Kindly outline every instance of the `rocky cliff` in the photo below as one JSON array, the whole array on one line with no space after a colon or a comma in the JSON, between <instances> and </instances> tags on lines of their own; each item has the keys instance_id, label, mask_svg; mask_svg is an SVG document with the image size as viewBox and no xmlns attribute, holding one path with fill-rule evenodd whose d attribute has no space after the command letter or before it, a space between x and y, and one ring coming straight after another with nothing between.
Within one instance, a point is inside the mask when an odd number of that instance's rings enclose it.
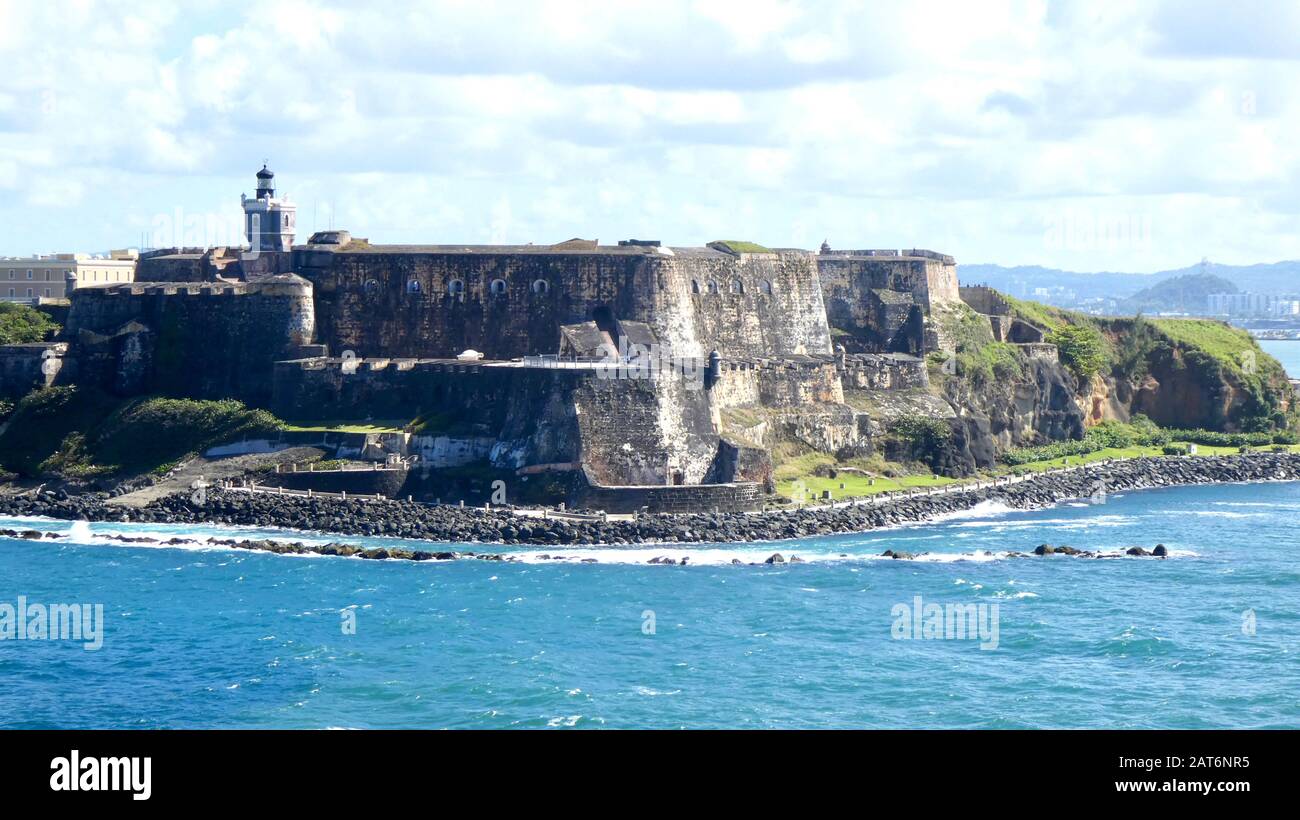
<instances>
[{"instance_id":1,"label":"rocky cliff","mask_svg":"<svg viewBox=\"0 0 1300 820\"><path fill-rule=\"evenodd\" d=\"M958 378L948 379L944 385L944 395L955 411L950 439L945 446L930 454L930 464L935 471L949 476L967 476L980 469L995 467L999 455L1006 450L1057 440L1083 437L1085 417L1076 399L1076 379L1059 361L1026 355L1018 372L1008 378L974 382Z\"/></svg>"},{"instance_id":2,"label":"rocky cliff","mask_svg":"<svg viewBox=\"0 0 1300 820\"><path fill-rule=\"evenodd\" d=\"M1281 365L1262 351L1247 332L1216 321L1175 319L1146 320L1139 317L1097 321L1111 351L1109 366L1080 382L1079 401L1090 425L1106 420L1126 421L1135 414L1143 414L1162 426L1230 432L1285 429L1292 424L1296 410L1294 392Z\"/></svg>"}]
</instances>

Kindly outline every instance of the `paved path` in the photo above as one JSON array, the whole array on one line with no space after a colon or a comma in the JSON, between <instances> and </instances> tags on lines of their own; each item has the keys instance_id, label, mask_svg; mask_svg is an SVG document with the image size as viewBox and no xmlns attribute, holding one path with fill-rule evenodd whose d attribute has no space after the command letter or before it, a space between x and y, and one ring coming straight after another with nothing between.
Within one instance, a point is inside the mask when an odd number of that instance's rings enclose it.
<instances>
[{"instance_id":1,"label":"paved path","mask_svg":"<svg viewBox=\"0 0 1300 820\"><path fill-rule=\"evenodd\" d=\"M243 477L246 473L274 464L317 460L325 454L323 449L312 447L296 447L269 453L251 454L212 459L197 457L175 468L167 477L155 484L108 500L109 504L133 508L144 507L153 501L174 493L189 489L200 480L210 484L225 480Z\"/></svg>"}]
</instances>

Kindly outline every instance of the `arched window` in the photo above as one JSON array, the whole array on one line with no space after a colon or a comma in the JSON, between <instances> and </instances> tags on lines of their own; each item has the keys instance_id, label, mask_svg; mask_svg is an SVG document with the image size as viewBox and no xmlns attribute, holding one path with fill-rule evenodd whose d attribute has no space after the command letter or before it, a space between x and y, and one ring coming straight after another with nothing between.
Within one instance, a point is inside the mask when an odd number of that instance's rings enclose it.
<instances>
[{"instance_id":1,"label":"arched window","mask_svg":"<svg viewBox=\"0 0 1300 820\"><path fill-rule=\"evenodd\" d=\"M700 289L699 282L696 280L691 280L691 290L693 294L700 294Z\"/></svg>"},{"instance_id":2,"label":"arched window","mask_svg":"<svg viewBox=\"0 0 1300 820\"><path fill-rule=\"evenodd\" d=\"M454 296L463 294L465 289L464 282L459 279L451 279L448 284L448 293Z\"/></svg>"},{"instance_id":3,"label":"arched window","mask_svg":"<svg viewBox=\"0 0 1300 820\"><path fill-rule=\"evenodd\" d=\"M407 284L407 292L411 294L419 294L422 290L421 283L416 279L410 279Z\"/></svg>"},{"instance_id":4,"label":"arched window","mask_svg":"<svg viewBox=\"0 0 1300 820\"><path fill-rule=\"evenodd\" d=\"M771 280L763 280L761 287L763 294L767 295L771 295L773 291L773 286Z\"/></svg>"},{"instance_id":5,"label":"arched window","mask_svg":"<svg viewBox=\"0 0 1300 820\"><path fill-rule=\"evenodd\" d=\"M731 281L730 289L733 294L744 294L744 284L740 279L735 279Z\"/></svg>"},{"instance_id":6,"label":"arched window","mask_svg":"<svg viewBox=\"0 0 1300 820\"><path fill-rule=\"evenodd\" d=\"M507 289L507 283L502 279L493 279L490 284L490 293L493 295L502 295L506 293Z\"/></svg>"},{"instance_id":7,"label":"arched window","mask_svg":"<svg viewBox=\"0 0 1300 820\"><path fill-rule=\"evenodd\" d=\"M708 293L713 294L718 294L720 290L719 286L716 280L710 280L708 283Z\"/></svg>"},{"instance_id":8,"label":"arched window","mask_svg":"<svg viewBox=\"0 0 1300 820\"><path fill-rule=\"evenodd\" d=\"M380 289L378 281L374 279L368 279L364 284L364 292L369 296L377 295Z\"/></svg>"},{"instance_id":9,"label":"arched window","mask_svg":"<svg viewBox=\"0 0 1300 820\"><path fill-rule=\"evenodd\" d=\"M533 294L543 295L549 292L549 283L543 279L538 279L533 282L532 287Z\"/></svg>"}]
</instances>

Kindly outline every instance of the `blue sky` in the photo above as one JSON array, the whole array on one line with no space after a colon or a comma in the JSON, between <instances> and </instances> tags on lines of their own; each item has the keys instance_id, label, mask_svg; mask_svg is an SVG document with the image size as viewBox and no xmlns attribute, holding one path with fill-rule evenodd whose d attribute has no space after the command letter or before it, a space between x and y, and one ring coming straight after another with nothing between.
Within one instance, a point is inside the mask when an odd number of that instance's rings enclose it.
<instances>
[{"instance_id":1,"label":"blue sky","mask_svg":"<svg viewBox=\"0 0 1300 820\"><path fill-rule=\"evenodd\" d=\"M554 242L569 238L653 238L681 246L734 237L774 246L925 247L952 253L963 263L1044 264L1074 270L1158 270L1201 260L1241 264L1300 256L1300 3L1124 2L842 2L390 2L379 13L308 0L265 0L259 3L0 2L0 255L100 250L172 239L225 243L237 232L239 201L264 157L277 173L280 191L298 202L300 228L345 227L378 243Z\"/></svg>"}]
</instances>

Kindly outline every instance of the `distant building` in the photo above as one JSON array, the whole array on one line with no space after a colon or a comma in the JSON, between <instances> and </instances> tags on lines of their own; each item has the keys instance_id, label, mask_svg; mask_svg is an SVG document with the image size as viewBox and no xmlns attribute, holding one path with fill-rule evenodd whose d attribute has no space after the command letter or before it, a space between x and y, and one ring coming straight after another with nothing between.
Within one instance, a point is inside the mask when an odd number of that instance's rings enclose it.
<instances>
[{"instance_id":1,"label":"distant building","mask_svg":"<svg viewBox=\"0 0 1300 820\"><path fill-rule=\"evenodd\" d=\"M67 253L25 257L0 257L0 301L36 303L43 299L66 299L69 287L111 283L133 282L138 252L133 250L114 250L107 256L78 253Z\"/></svg>"},{"instance_id":2,"label":"distant building","mask_svg":"<svg viewBox=\"0 0 1300 820\"><path fill-rule=\"evenodd\" d=\"M1261 317L1288 317L1300 315L1300 299L1259 293L1246 292L1242 293L1218 293L1207 295L1207 310L1209 314L1216 316L1242 317L1246 316Z\"/></svg>"},{"instance_id":3,"label":"distant building","mask_svg":"<svg viewBox=\"0 0 1300 820\"><path fill-rule=\"evenodd\" d=\"M252 251L291 251L295 234L296 207L286 199L275 198L274 175L265 165L256 173L257 185L254 198L241 195L245 218L245 232Z\"/></svg>"}]
</instances>

